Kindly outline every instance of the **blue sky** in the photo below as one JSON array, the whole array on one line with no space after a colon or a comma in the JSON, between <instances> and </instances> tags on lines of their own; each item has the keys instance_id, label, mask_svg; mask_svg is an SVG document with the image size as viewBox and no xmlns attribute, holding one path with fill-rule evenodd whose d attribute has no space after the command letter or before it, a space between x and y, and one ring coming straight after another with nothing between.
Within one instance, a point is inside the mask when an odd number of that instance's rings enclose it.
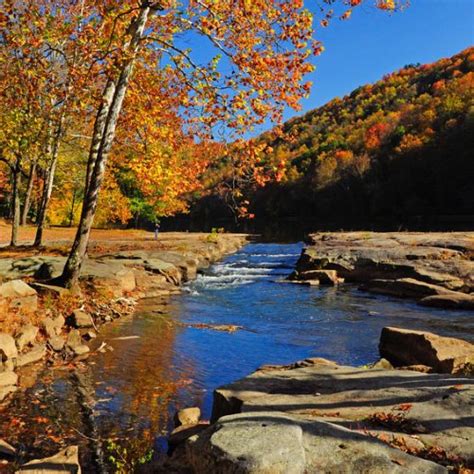
<instances>
[{"instance_id":1,"label":"blue sky","mask_svg":"<svg viewBox=\"0 0 474 474\"><path fill-rule=\"evenodd\" d=\"M356 8L351 18L346 21L333 21L328 28L318 28L316 37L323 41L326 51L313 61L317 68L310 78L314 84L309 99L302 101L303 112L324 104L334 97L341 97L361 85L376 81L386 74L411 63L428 63L454 54L474 44L474 0L411 0L411 5L403 11L391 15L368 7ZM284 118L290 118L298 113L289 109Z\"/></svg>"},{"instance_id":2,"label":"blue sky","mask_svg":"<svg viewBox=\"0 0 474 474\"><path fill-rule=\"evenodd\" d=\"M361 85L374 82L380 79L386 74L397 70L408 64L433 62L443 57L449 57L474 44L474 0L410 0L410 6L402 11L393 14L376 9L373 2L368 1L360 7L355 8L351 18L345 21L334 19L327 28L319 27L320 17L316 16L316 28L315 37L322 42L326 49L322 55L313 59L317 71L307 76L314 84L309 98L301 102L302 111L288 109L284 115L285 120L322 105L335 97L342 97ZM182 40L182 46L192 48L192 56L197 62L208 61L217 51L206 41L196 34L193 34ZM268 122L244 135L248 138L254 136L273 126ZM305 0L306 7L316 13L317 0Z\"/></svg>"}]
</instances>

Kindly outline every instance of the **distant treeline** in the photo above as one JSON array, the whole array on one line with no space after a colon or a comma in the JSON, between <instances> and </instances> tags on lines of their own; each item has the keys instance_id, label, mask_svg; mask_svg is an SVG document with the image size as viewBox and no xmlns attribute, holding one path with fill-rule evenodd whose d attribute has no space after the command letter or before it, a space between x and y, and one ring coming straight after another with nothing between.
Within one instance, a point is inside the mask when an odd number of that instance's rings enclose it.
<instances>
[{"instance_id":1,"label":"distant treeline","mask_svg":"<svg viewBox=\"0 0 474 474\"><path fill-rule=\"evenodd\" d=\"M361 87L342 99L336 98L324 106L309 112L284 124L283 135L276 137L274 133L266 133L256 140L269 146L265 159L272 163L286 163L284 179L271 181L260 187L250 187L242 190L249 202L249 212L262 219L297 218L326 222L343 221L345 217L352 222L378 220L386 222L402 222L417 216L465 216L474 215L474 48L470 48L454 56L426 65L409 65L374 84ZM217 194L211 194L196 202L193 211L193 216L223 216L228 212Z\"/></svg>"}]
</instances>

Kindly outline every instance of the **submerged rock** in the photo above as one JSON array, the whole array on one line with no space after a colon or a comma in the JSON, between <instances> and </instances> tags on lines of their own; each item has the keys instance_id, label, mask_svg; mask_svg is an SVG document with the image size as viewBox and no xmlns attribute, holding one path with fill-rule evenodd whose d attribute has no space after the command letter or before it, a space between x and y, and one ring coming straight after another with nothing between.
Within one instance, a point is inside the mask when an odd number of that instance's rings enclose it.
<instances>
[{"instance_id":1,"label":"submerged rock","mask_svg":"<svg viewBox=\"0 0 474 474\"><path fill-rule=\"evenodd\" d=\"M386 327L382 330L379 348L381 356L387 359L396 366L405 366L422 365L430 367L436 372L443 373L458 373L463 371L466 367L474 365L474 345L462 340L448 337L442 337L432 333L390 327Z\"/></svg>"}]
</instances>

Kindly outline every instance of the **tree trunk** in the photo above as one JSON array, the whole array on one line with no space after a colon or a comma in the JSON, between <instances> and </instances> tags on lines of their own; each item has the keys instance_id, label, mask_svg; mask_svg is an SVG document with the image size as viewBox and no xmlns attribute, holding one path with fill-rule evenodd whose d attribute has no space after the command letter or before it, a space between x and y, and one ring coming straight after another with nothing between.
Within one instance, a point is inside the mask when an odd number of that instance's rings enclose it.
<instances>
[{"instance_id":1,"label":"tree trunk","mask_svg":"<svg viewBox=\"0 0 474 474\"><path fill-rule=\"evenodd\" d=\"M116 88L115 81L109 80L106 85L103 93L103 97L96 117L89 155L87 165L86 180L84 194L86 197L89 184L90 183L95 164L99 153L104 135L104 131L107 124L107 120L110 109L115 96Z\"/></svg>"},{"instance_id":2,"label":"tree trunk","mask_svg":"<svg viewBox=\"0 0 474 474\"><path fill-rule=\"evenodd\" d=\"M31 164L30 173L28 179L27 190L25 196L22 213L21 218L21 224L22 226L26 225L27 221L27 217L30 209L31 203L31 198L35 179L36 175L37 161L35 161Z\"/></svg>"},{"instance_id":3,"label":"tree trunk","mask_svg":"<svg viewBox=\"0 0 474 474\"><path fill-rule=\"evenodd\" d=\"M74 218L74 210L76 202L76 188L74 188L73 191L73 193L71 207L69 218L69 227L72 227L73 222Z\"/></svg>"},{"instance_id":4,"label":"tree trunk","mask_svg":"<svg viewBox=\"0 0 474 474\"><path fill-rule=\"evenodd\" d=\"M12 209L13 210L12 219L11 246L17 246L18 242L18 232L20 221L20 210L21 206L20 199L21 173L20 164L20 160L18 157L13 171Z\"/></svg>"},{"instance_id":5,"label":"tree trunk","mask_svg":"<svg viewBox=\"0 0 474 474\"><path fill-rule=\"evenodd\" d=\"M86 187L81 216L75 239L61 277L61 283L65 286L70 288L76 285L78 281L82 264L84 260L97 205L99 192L104 176L107 160L115 135L117 121L120 114L124 98L133 68L134 58L139 46L148 17L151 8L147 5L140 8L139 16L131 22L129 31L131 39L126 52L128 58L122 66L117 80L111 84L112 80L108 81L104 90L102 103L97 115L89 155Z\"/></svg>"},{"instance_id":6,"label":"tree trunk","mask_svg":"<svg viewBox=\"0 0 474 474\"><path fill-rule=\"evenodd\" d=\"M36 247L40 247L43 242L43 235L45 222L50 199L52 194L53 187L59 151L60 144L63 133L64 114L62 112L54 138L54 143L50 144L46 152L46 156L51 156L49 166L45 171L44 184L37 221L37 227L35 239L33 246Z\"/></svg>"}]
</instances>

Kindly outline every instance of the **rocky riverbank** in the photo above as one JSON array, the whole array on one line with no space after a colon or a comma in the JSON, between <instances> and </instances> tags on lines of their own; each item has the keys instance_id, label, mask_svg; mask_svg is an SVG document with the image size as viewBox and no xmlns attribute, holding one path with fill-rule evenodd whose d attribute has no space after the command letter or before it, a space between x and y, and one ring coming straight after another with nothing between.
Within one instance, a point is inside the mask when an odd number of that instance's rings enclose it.
<instances>
[{"instance_id":1,"label":"rocky riverbank","mask_svg":"<svg viewBox=\"0 0 474 474\"><path fill-rule=\"evenodd\" d=\"M380 351L388 358L366 367L342 366L324 359L307 359L288 366L266 366L245 378L215 390L212 423L209 427L194 420L188 427L178 426L170 440L177 446L169 463L163 468L163 472L289 473L323 472L328 473L436 473L449 472L468 473L474 466L474 387L472 373L474 358L474 346L464 341L440 337L433 334L385 327L381 338ZM452 374L462 367L465 373Z\"/></svg>"},{"instance_id":2,"label":"rocky riverbank","mask_svg":"<svg viewBox=\"0 0 474 474\"><path fill-rule=\"evenodd\" d=\"M7 253L0 261L0 306L1 310L0 349L0 407L4 408L17 391L24 389L31 379L31 370L41 370L47 364L55 367L86 358L96 352L108 350L93 342L102 325L124 315L132 313L138 300L151 297L166 302L169 296L179 291L182 283L194 279L199 271L225 255L234 252L247 242L247 236L236 234L203 234L174 233L161 235L157 243L151 239L137 240L133 243L114 241L94 242L82 274L79 288L72 292L48 284L49 279L59 275L65 260L53 245L39 255L27 249L12 255Z\"/></svg>"},{"instance_id":3,"label":"rocky riverbank","mask_svg":"<svg viewBox=\"0 0 474 474\"><path fill-rule=\"evenodd\" d=\"M382 294L416 299L420 305L437 307L474 310L474 232L424 233L398 232L392 233L359 232L343 232L339 233L320 233L309 235L308 245L299 259L296 270L290 277L291 281L312 285L327 284L336 285L345 281L359 284L361 290Z\"/></svg>"}]
</instances>

